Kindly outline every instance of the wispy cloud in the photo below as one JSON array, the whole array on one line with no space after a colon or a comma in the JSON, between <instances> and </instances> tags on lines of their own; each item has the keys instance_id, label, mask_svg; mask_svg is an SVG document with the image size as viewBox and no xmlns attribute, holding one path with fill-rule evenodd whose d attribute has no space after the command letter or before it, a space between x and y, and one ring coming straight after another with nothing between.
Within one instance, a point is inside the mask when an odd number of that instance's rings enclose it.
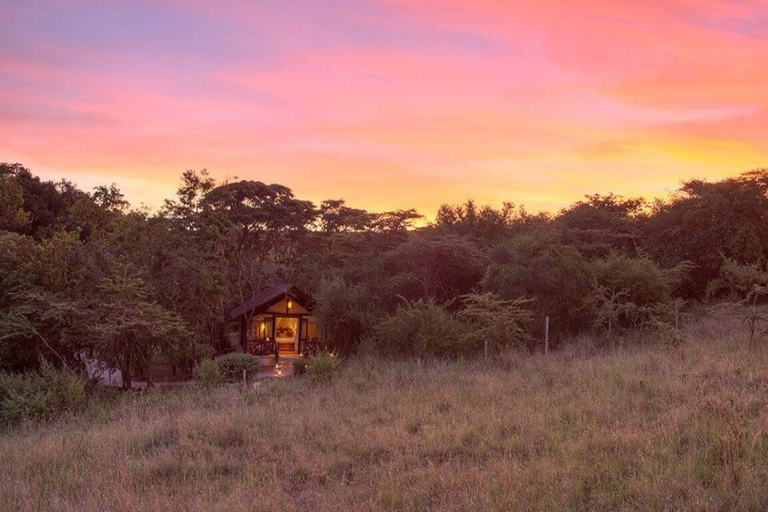
<instances>
[{"instance_id":1,"label":"wispy cloud","mask_svg":"<svg viewBox=\"0 0 768 512\"><path fill-rule=\"evenodd\" d=\"M481 203L511 200L534 209L557 209L589 192L659 195L691 176L718 178L766 164L768 94L761 63L768 62L767 9L763 1L673 0L648 2L553 0L426 0L168 1L138 0L123 2L34 0L4 3L0 13L7 22L0 34L0 160L19 159L54 178L69 174L113 181L115 175L132 176L133 200L158 204L172 193L182 170L206 167L217 173L284 183L311 200L342 196L356 206L378 209L415 206L431 216L441 201L459 203L471 196Z\"/></svg>"}]
</instances>

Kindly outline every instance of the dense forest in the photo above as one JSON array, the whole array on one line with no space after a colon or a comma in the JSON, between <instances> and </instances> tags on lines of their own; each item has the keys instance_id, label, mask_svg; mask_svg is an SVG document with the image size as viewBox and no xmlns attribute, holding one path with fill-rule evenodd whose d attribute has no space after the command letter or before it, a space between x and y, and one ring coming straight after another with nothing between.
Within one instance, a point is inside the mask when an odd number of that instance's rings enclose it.
<instances>
[{"instance_id":1,"label":"dense forest","mask_svg":"<svg viewBox=\"0 0 768 512\"><path fill-rule=\"evenodd\" d=\"M648 200L610 195L592 195L555 214L532 214L509 202L498 208L466 203L441 206L432 223L415 229L421 215L414 209L375 213L347 206L342 198L323 201L319 206L296 197L288 187L248 180L219 183L205 171L184 171L177 194L157 212L131 208L115 184L85 192L69 181L43 181L21 164L0 164L0 371L21 372L46 364L79 370L87 357L97 357L125 373L143 375L159 355L188 371L199 361L225 351L231 344L228 312L267 286L288 281L313 295L325 344L343 355L362 350L389 356L475 357L487 342L492 351L511 346L530 351L541 346L545 316L550 318L549 340L554 349L579 333L591 332L607 340L637 329L672 334L680 313L691 304L718 303L724 311L746 318L755 336L761 316L756 308L768 282L765 265L768 250L768 170L760 169L717 182L689 180L666 199Z\"/></svg>"}]
</instances>

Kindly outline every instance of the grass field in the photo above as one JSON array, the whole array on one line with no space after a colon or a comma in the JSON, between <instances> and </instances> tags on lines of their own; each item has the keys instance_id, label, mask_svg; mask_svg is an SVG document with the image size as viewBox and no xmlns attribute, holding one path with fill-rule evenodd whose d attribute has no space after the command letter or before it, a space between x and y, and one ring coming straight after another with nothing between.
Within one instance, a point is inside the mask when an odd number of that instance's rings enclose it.
<instances>
[{"instance_id":1,"label":"grass field","mask_svg":"<svg viewBox=\"0 0 768 512\"><path fill-rule=\"evenodd\" d=\"M592 350L587 342L553 355L506 356L491 363L392 362L363 358L348 361L340 378L318 386L298 377L264 382L244 394L238 387L198 388L126 396L118 406L45 425L28 425L0 436L0 510L168 511L198 510L768 510L768 348L747 345L742 326L704 320L688 330L686 342L676 348L653 342L641 347Z\"/></svg>"}]
</instances>

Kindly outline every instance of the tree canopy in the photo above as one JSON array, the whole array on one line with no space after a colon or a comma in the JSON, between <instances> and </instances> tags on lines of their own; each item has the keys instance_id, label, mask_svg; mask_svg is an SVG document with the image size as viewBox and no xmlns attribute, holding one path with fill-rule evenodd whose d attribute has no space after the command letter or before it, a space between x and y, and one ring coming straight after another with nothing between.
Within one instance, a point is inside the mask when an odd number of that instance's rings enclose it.
<instances>
[{"instance_id":1,"label":"tree canopy","mask_svg":"<svg viewBox=\"0 0 768 512\"><path fill-rule=\"evenodd\" d=\"M590 195L555 214L532 215L508 201L497 207L473 202L439 207L434 222L417 227L423 216L413 208L376 213L348 206L344 199L326 199L317 207L284 185L237 179L219 183L205 170L183 172L176 198L168 199L158 213L132 209L115 183L84 192L71 182L42 180L21 164L0 163L0 370L19 371L39 365L41 359L77 370L93 355L138 375L159 355L188 370L203 356L230 349L228 312L273 283L289 281L314 294L324 339L340 352L350 354L366 343L390 355L398 345L420 353L462 355L482 337L496 346L525 346L542 331L544 317L550 317L553 344L586 330L614 333L666 323L682 299L703 301L728 300L737 305L756 296L768 282L768 170L760 169L720 181L689 180L668 198L652 202L613 195Z\"/></svg>"}]
</instances>

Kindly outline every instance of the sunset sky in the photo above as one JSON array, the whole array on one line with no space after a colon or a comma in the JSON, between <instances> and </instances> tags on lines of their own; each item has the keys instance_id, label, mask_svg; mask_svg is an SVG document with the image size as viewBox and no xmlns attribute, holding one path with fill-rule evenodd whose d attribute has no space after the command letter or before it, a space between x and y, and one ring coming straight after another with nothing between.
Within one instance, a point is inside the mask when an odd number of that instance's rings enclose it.
<instances>
[{"instance_id":1,"label":"sunset sky","mask_svg":"<svg viewBox=\"0 0 768 512\"><path fill-rule=\"evenodd\" d=\"M768 0L390 0L370 1L338 0L136 0L114 1L0 0L0 161L20 162L45 179L67 178L85 190L115 181L132 204L156 207L175 194L183 170L206 168L219 179L236 177L286 185L302 200L345 199L350 206L376 211L414 207L431 218L441 203L459 204L472 197L479 204L521 203L530 211L557 211L588 194L612 192L626 196L664 197L689 178L718 179L768 165Z\"/></svg>"}]
</instances>

